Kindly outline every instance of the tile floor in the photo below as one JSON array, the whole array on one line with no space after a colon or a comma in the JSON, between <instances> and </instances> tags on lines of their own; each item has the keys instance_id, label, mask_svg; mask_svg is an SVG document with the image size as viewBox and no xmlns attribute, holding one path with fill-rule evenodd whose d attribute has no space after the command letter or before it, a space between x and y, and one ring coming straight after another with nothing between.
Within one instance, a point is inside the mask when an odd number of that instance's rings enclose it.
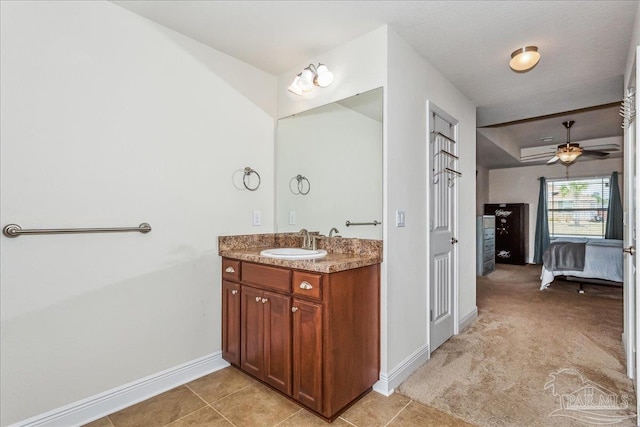
<instances>
[{"instance_id":1,"label":"tile floor","mask_svg":"<svg viewBox=\"0 0 640 427\"><path fill-rule=\"evenodd\" d=\"M164 427L221 427L226 426L247 427L301 427L328 426L326 422L235 368L228 367L90 423L84 427ZM433 408L425 406L397 393L387 397L371 391L330 425L363 427L384 426L414 426L427 427L472 426L467 423Z\"/></svg>"}]
</instances>

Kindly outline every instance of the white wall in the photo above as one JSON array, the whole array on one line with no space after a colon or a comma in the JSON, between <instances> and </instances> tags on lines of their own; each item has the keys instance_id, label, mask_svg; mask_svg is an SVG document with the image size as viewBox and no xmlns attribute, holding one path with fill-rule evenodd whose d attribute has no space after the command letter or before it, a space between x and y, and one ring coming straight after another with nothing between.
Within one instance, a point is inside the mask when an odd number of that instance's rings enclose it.
<instances>
[{"instance_id":1,"label":"white wall","mask_svg":"<svg viewBox=\"0 0 640 427\"><path fill-rule=\"evenodd\" d=\"M412 368L404 362L413 359L414 355L428 349L428 329L426 220L426 101L430 100L460 121L461 156L460 167L466 179L460 180L459 191L461 219L459 225L461 244L459 249L460 271L459 318L475 313L475 272L462 266L475 263L475 208L468 209L475 204L475 107L401 38L385 26L310 61L326 63L336 75L336 82L328 88L315 90L311 96L299 97L286 91L293 78L308 62L278 77L278 117L284 117L379 87L384 87L384 150L383 195L384 212L383 225L384 251L381 278L381 377L389 376L405 367ZM398 208L407 211L407 227L397 229L392 222Z\"/></svg>"},{"instance_id":2,"label":"white wall","mask_svg":"<svg viewBox=\"0 0 640 427\"><path fill-rule=\"evenodd\" d=\"M406 210L406 228L397 228L389 224L386 242L388 271L387 276L387 335L388 367L392 368L406 362L415 352L428 344L428 254L427 241L428 223L427 210L428 196L427 191L426 152L426 100L430 101L458 120L459 167L463 177L457 181L459 207L458 240L459 320L474 313L476 309L476 281L474 269L464 267L475 263L475 179L476 115L475 106L467 99L444 77L391 29L389 33L388 84L388 104L385 124L388 128L388 141L385 154L387 162L386 218L392 218L396 210Z\"/></svg>"},{"instance_id":3,"label":"white wall","mask_svg":"<svg viewBox=\"0 0 640 427\"><path fill-rule=\"evenodd\" d=\"M484 210L483 209L484 204L488 203L489 197L489 169L479 165L476 165L476 215L482 215Z\"/></svg>"},{"instance_id":4,"label":"white wall","mask_svg":"<svg viewBox=\"0 0 640 427\"><path fill-rule=\"evenodd\" d=\"M539 193L539 182L538 178L543 176L548 179L557 178L564 178L566 174L566 167L560 164L544 165L489 170L489 203L529 203L529 241L528 262L532 262L534 254L533 252L535 236L536 217ZM569 178L576 178L594 176L608 176L614 171L623 172L623 158L614 159L594 160L588 161L580 160L569 167ZM621 176L619 182L621 193L623 180Z\"/></svg>"},{"instance_id":5,"label":"white wall","mask_svg":"<svg viewBox=\"0 0 640 427\"><path fill-rule=\"evenodd\" d=\"M26 228L59 227L132 226L147 220L154 229L149 235L133 234L24 236L14 239L1 237L1 425L7 425L220 350L220 260L217 254L217 235L273 231L273 146L276 78L146 20L108 2L1 2L0 48L1 166L1 224L17 223ZM233 174L247 165L262 173L262 187L254 193L235 188ZM234 88L238 81L256 82L250 97ZM251 212L261 209L265 226L251 227ZM219 77L234 74L232 84Z\"/></svg>"}]
</instances>

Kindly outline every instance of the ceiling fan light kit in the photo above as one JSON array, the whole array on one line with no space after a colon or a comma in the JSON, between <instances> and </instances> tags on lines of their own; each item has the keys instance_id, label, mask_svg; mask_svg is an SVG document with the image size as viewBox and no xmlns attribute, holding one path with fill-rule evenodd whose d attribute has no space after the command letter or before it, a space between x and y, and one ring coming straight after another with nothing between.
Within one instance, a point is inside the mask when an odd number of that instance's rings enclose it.
<instances>
[{"instance_id":1,"label":"ceiling fan light kit","mask_svg":"<svg viewBox=\"0 0 640 427\"><path fill-rule=\"evenodd\" d=\"M557 150L552 158L546 162L548 164L552 164L560 160L566 167L574 163L580 156L585 155L602 158L607 157L610 153L604 151L590 150L585 150L577 143L570 143L570 130L576 121L570 120L562 123L567 131L567 142L564 144L557 145Z\"/></svg>"},{"instance_id":2,"label":"ceiling fan light kit","mask_svg":"<svg viewBox=\"0 0 640 427\"><path fill-rule=\"evenodd\" d=\"M562 163L569 164L575 161L579 156L583 154L583 149L579 147L579 144L573 143L570 142L570 130L573 125L576 121L570 120L562 123L567 131L567 140L566 144L558 145L558 151L556 152L556 156Z\"/></svg>"}]
</instances>

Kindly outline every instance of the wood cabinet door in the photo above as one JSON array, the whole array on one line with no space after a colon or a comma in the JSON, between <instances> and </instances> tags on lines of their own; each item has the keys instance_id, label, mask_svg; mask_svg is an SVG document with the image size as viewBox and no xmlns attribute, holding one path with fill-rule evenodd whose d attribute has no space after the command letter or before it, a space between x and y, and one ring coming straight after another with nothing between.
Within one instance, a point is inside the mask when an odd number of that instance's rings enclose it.
<instances>
[{"instance_id":1,"label":"wood cabinet door","mask_svg":"<svg viewBox=\"0 0 640 427\"><path fill-rule=\"evenodd\" d=\"M247 372L262 380L264 379L263 375L264 347L264 330L263 319L264 305L261 300L265 297L263 292L250 287L242 286L241 299L241 368Z\"/></svg>"},{"instance_id":2,"label":"wood cabinet door","mask_svg":"<svg viewBox=\"0 0 640 427\"><path fill-rule=\"evenodd\" d=\"M291 306L291 297L269 292L264 292L264 381L290 396L292 392L292 384L291 380L292 374L291 361L292 357L291 330L291 321L292 317Z\"/></svg>"},{"instance_id":3,"label":"wood cabinet door","mask_svg":"<svg viewBox=\"0 0 640 427\"><path fill-rule=\"evenodd\" d=\"M316 412L322 412L322 362L323 358L322 337L322 306L299 299L293 299L293 398Z\"/></svg>"},{"instance_id":4,"label":"wood cabinet door","mask_svg":"<svg viewBox=\"0 0 640 427\"><path fill-rule=\"evenodd\" d=\"M240 315L241 311L241 287L239 284L223 280L222 285L222 357L230 363L239 366L240 362L241 319Z\"/></svg>"}]
</instances>

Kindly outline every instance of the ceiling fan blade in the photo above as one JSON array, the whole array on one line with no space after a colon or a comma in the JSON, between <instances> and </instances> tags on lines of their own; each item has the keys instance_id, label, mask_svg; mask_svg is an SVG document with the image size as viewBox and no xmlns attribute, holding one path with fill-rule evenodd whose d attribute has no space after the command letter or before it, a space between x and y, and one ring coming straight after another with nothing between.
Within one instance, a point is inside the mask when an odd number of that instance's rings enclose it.
<instances>
[{"instance_id":1,"label":"ceiling fan blade","mask_svg":"<svg viewBox=\"0 0 640 427\"><path fill-rule=\"evenodd\" d=\"M592 150L583 150L583 155L592 157L596 157L603 158L608 156L611 154L608 152Z\"/></svg>"},{"instance_id":2,"label":"ceiling fan blade","mask_svg":"<svg viewBox=\"0 0 640 427\"><path fill-rule=\"evenodd\" d=\"M520 157L521 160L540 160L547 159L555 153L552 152L550 153L543 153L537 154L525 155Z\"/></svg>"},{"instance_id":3,"label":"ceiling fan blade","mask_svg":"<svg viewBox=\"0 0 640 427\"><path fill-rule=\"evenodd\" d=\"M547 164L552 164L556 162L560 159L558 156L554 156L554 157L547 161Z\"/></svg>"}]
</instances>

